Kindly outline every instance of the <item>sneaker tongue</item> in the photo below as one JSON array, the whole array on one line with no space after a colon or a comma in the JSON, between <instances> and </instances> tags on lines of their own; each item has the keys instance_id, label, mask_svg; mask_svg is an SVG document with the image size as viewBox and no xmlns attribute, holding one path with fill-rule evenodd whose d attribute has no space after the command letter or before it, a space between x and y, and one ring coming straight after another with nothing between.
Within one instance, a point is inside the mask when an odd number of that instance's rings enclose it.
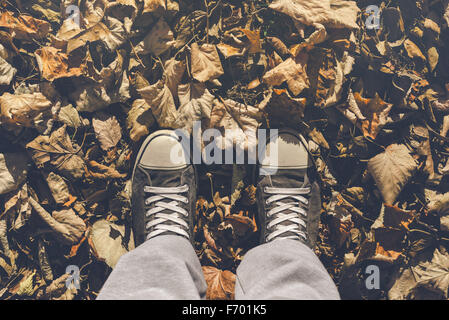
<instances>
[{"instance_id":1,"label":"sneaker tongue","mask_svg":"<svg viewBox=\"0 0 449 320\"><path fill-rule=\"evenodd\" d=\"M272 186L282 188L296 188L307 187L309 186L309 182L306 175L308 171L305 169L301 170L295 169L297 170L282 170L282 174L276 174L271 176Z\"/></svg>"},{"instance_id":2,"label":"sneaker tongue","mask_svg":"<svg viewBox=\"0 0 449 320\"><path fill-rule=\"evenodd\" d=\"M181 186L181 176L182 176L179 171L179 170L174 171L160 170L153 170L151 173L151 179L150 184L151 186L166 187L177 187Z\"/></svg>"}]
</instances>

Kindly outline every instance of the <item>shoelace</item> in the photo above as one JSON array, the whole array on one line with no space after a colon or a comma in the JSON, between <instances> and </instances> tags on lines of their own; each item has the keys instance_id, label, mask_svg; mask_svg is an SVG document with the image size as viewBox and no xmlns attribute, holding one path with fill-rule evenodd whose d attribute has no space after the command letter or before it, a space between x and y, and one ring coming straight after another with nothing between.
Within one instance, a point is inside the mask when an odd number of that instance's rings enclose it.
<instances>
[{"instance_id":1,"label":"shoelace","mask_svg":"<svg viewBox=\"0 0 449 320\"><path fill-rule=\"evenodd\" d=\"M266 199L266 204L268 205L274 202L276 206L267 212L267 217L274 217L274 219L268 223L267 230L269 233L266 240L268 242L276 238L288 238L299 239L300 236L305 242L307 239L307 234L299 228L302 226L306 230L306 222L302 219L307 217L306 207L308 204L308 200L302 195L307 195L311 192L310 188L286 188L264 187L264 192L268 194L275 194ZM281 200L291 198L297 200L293 202L281 202ZM296 235L282 235L289 232ZM291 223L282 225L280 224L286 221Z\"/></svg>"},{"instance_id":2,"label":"shoelace","mask_svg":"<svg viewBox=\"0 0 449 320\"><path fill-rule=\"evenodd\" d=\"M148 205L155 204L153 208L149 209L146 213L147 218L148 217L154 216L154 218L146 224L146 229L148 230L154 227L154 230L147 235L147 240L167 231L170 231L189 238L189 234L185 231L189 229L188 223L181 216L187 217L189 213L184 209L178 206L179 202L188 203L188 198L180 194L187 192L189 188L187 184L179 187L157 187L145 186L143 190L147 193L155 194L145 200L145 204ZM169 199L174 201L168 202L161 201L165 199ZM170 213L163 213L164 210L170 211ZM168 224L170 221L176 224Z\"/></svg>"}]
</instances>

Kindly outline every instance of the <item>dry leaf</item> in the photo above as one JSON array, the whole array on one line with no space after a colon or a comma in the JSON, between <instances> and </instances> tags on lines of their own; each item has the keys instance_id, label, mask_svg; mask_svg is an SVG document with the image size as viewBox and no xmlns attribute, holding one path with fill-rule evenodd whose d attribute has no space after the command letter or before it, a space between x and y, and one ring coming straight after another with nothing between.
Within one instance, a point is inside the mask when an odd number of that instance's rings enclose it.
<instances>
[{"instance_id":1,"label":"dry leaf","mask_svg":"<svg viewBox=\"0 0 449 320\"><path fill-rule=\"evenodd\" d=\"M132 239L132 235L130 235L130 240L125 241L125 226L120 226L105 220L99 220L93 224L89 234L89 242L92 248L99 259L104 260L113 269L121 256L134 248L134 242Z\"/></svg>"},{"instance_id":2,"label":"dry leaf","mask_svg":"<svg viewBox=\"0 0 449 320\"><path fill-rule=\"evenodd\" d=\"M72 178L81 178L84 174L84 160L76 153L78 153L74 148L66 132L65 125L52 133L50 137L46 136L39 136L31 142L27 144L27 148L31 154L31 156L38 167L41 167L48 162L49 162L58 170Z\"/></svg>"},{"instance_id":3,"label":"dry leaf","mask_svg":"<svg viewBox=\"0 0 449 320\"><path fill-rule=\"evenodd\" d=\"M116 146L120 140L122 135L121 127L114 115L108 115L105 113L98 113L92 120L92 124L97 138L100 143L102 149L106 151Z\"/></svg>"},{"instance_id":4,"label":"dry leaf","mask_svg":"<svg viewBox=\"0 0 449 320\"><path fill-rule=\"evenodd\" d=\"M126 177L126 174L122 174L113 168L100 164L95 161L91 160L87 162L88 168L89 166L88 172L88 176L92 176L93 178L100 179L107 179L122 178Z\"/></svg>"},{"instance_id":5,"label":"dry leaf","mask_svg":"<svg viewBox=\"0 0 449 320\"><path fill-rule=\"evenodd\" d=\"M216 268L208 266L203 266L202 268L205 280L208 285L206 295L206 299L213 300L232 300L234 297L234 292L236 277L233 273L227 270L220 270Z\"/></svg>"},{"instance_id":6,"label":"dry leaf","mask_svg":"<svg viewBox=\"0 0 449 320\"><path fill-rule=\"evenodd\" d=\"M163 18L160 18L156 25L152 28L150 32L135 48L137 54L142 55L151 54L155 56L158 56L165 52L173 46L175 42L173 37L173 33L168 25Z\"/></svg>"},{"instance_id":7,"label":"dry leaf","mask_svg":"<svg viewBox=\"0 0 449 320\"><path fill-rule=\"evenodd\" d=\"M0 85L9 85L14 77L17 71L16 69L11 66L8 62L1 57L0 58Z\"/></svg>"},{"instance_id":8,"label":"dry leaf","mask_svg":"<svg viewBox=\"0 0 449 320\"><path fill-rule=\"evenodd\" d=\"M70 194L68 186L64 179L58 175L52 172L50 172L44 175L47 182L49 188L51 192L56 203L61 204L63 204L70 200Z\"/></svg>"},{"instance_id":9,"label":"dry leaf","mask_svg":"<svg viewBox=\"0 0 449 320\"><path fill-rule=\"evenodd\" d=\"M355 1L335 0L274 0L268 7L274 10L283 13L291 17L295 20L305 25L321 24L333 28L359 28L356 22L359 11L360 11Z\"/></svg>"},{"instance_id":10,"label":"dry leaf","mask_svg":"<svg viewBox=\"0 0 449 320\"><path fill-rule=\"evenodd\" d=\"M233 46L228 44L222 43L218 44L217 43L217 47L226 59L230 57L237 56L241 56L243 55L243 51L241 48Z\"/></svg>"},{"instance_id":11,"label":"dry leaf","mask_svg":"<svg viewBox=\"0 0 449 320\"><path fill-rule=\"evenodd\" d=\"M149 134L149 128L154 124L155 120L151 110L151 107L146 103L144 99L136 99L133 103L132 107L128 113L127 122L127 129L130 130L130 138L134 141L139 141L143 137Z\"/></svg>"},{"instance_id":12,"label":"dry leaf","mask_svg":"<svg viewBox=\"0 0 449 320\"><path fill-rule=\"evenodd\" d=\"M28 157L23 153L0 153L0 195L13 191L18 188L21 183L26 179L27 173L28 167L27 169Z\"/></svg>"},{"instance_id":13,"label":"dry leaf","mask_svg":"<svg viewBox=\"0 0 449 320\"><path fill-rule=\"evenodd\" d=\"M158 122L159 126L168 128L173 127L176 122L178 116L177 112L171 91L164 83L161 79L156 84L145 87L137 90L142 97L150 106L153 114Z\"/></svg>"},{"instance_id":14,"label":"dry leaf","mask_svg":"<svg viewBox=\"0 0 449 320\"><path fill-rule=\"evenodd\" d=\"M220 149L226 149L236 145L247 151L248 147L253 147L257 144L256 137L256 131L260 124L262 115L259 109L255 107L246 105L230 100L220 101L215 98L213 108L211 112L210 127L219 129L222 131L222 135L215 138L215 142ZM225 133L223 137L223 132Z\"/></svg>"},{"instance_id":15,"label":"dry leaf","mask_svg":"<svg viewBox=\"0 0 449 320\"><path fill-rule=\"evenodd\" d=\"M354 93L354 98L357 104L358 108L355 114L356 116L360 117L360 113L363 118L359 118L361 121L361 127L365 137L366 136L376 140L377 135L381 129L386 123L389 113L392 108L392 104L387 103L381 99L377 93L373 99L362 98L359 93Z\"/></svg>"},{"instance_id":16,"label":"dry leaf","mask_svg":"<svg viewBox=\"0 0 449 320\"><path fill-rule=\"evenodd\" d=\"M55 234L60 240L62 242L68 245L72 245L75 244L81 240L86 230L86 226L83 220L75 214L75 212L71 209L67 209L58 211L54 211L51 216L37 201L30 197L29 199L30 203L34 209L48 226L50 227Z\"/></svg>"},{"instance_id":17,"label":"dry leaf","mask_svg":"<svg viewBox=\"0 0 449 320\"><path fill-rule=\"evenodd\" d=\"M424 287L432 291L434 291L442 295L446 299L448 298L449 278L449 258L447 255L443 254L436 248L430 265L426 265L425 270L418 282L418 286Z\"/></svg>"},{"instance_id":18,"label":"dry leaf","mask_svg":"<svg viewBox=\"0 0 449 320\"><path fill-rule=\"evenodd\" d=\"M241 30L245 35L248 39L250 44L248 53L252 54L256 53L263 52L261 44L260 35L260 30L256 30L254 31L246 29L241 29Z\"/></svg>"},{"instance_id":19,"label":"dry leaf","mask_svg":"<svg viewBox=\"0 0 449 320\"><path fill-rule=\"evenodd\" d=\"M178 61L172 58L166 61L164 67L164 72L163 79L165 84L170 90L174 98L178 96L178 87L184 74L186 67L184 61Z\"/></svg>"},{"instance_id":20,"label":"dry leaf","mask_svg":"<svg viewBox=\"0 0 449 320\"><path fill-rule=\"evenodd\" d=\"M295 58L289 58L277 66L266 73L263 77L263 82L271 86L278 86L285 82L286 82L291 92L296 96L301 93L304 89L309 87L309 80L306 71L306 64L309 56L305 53L301 53Z\"/></svg>"},{"instance_id":21,"label":"dry leaf","mask_svg":"<svg viewBox=\"0 0 449 320\"><path fill-rule=\"evenodd\" d=\"M9 123L27 127L31 127L39 125L45 120L47 120L51 115L51 110L52 103L40 92L21 94L12 94L5 92L0 98L1 113L3 120Z\"/></svg>"},{"instance_id":22,"label":"dry leaf","mask_svg":"<svg viewBox=\"0 0 449 320\"><path fill-rule=\"evenodd\" d=\"M204 44L200 47L197 43L193 43L191 47L191 70L193 78L200 82L204 82L215 79L219 77L224 73L218 53L216 49L215 45L209 44Z\"/></svg>"},{"instance_id":23,"label":"dry leaf","mask_svg":"<svg viewBox=\"0 0 449 320\"><path fill-rule=\"evenodd\" d=\"M10 32L15 34L13 38L28 40L37 39L41 39L45 37L49 32L51 28L50 23L42 20L36 19L28 15L21 14L16 17L12 13L8 11L3 11L0 16L0 27L7 28Z\"/></svg>"},{"instance_id":24,"label":"dry leaf","mask_svg":"<svg viewBox=\"0 0 449 320\"><path fill-rule=\"evenodd\" d=\"M179 100L181 105L178 111L177 127L184 128L190 132L194 121L199 121L202 119L209 119L210 117L214 96L208 91L203 83L188 83L190 84L180 85L178 88Z\"/></svg>"},{"instance_id":25,"label":"dry leaf","mask_svg":"<svg viewBox=\"0 0 449 320\"><path fill-rule=\"evenodd\" d=\"M402 189L409 180L417 166L416 162L411 156L406 146L401 144L393 144L388 146L384 152L377 155L368 161L368 170L373 177L380 191L386 204L393 204Z\"/></svg>"},{"instance_id":26,"label":"dry leaf","mask_svg":"<svg viewBox=\"0 0 449 320\"><path fill-rule=\"evenodd\" d=\"M49 81L65 77L73 77L80 76L83 72L83 67L73 67L69 66L69 60L67 55L59 50L53 47L42 47L35 51L35 55L39 68L42 77Z\"/></svg>"}]
</instances>

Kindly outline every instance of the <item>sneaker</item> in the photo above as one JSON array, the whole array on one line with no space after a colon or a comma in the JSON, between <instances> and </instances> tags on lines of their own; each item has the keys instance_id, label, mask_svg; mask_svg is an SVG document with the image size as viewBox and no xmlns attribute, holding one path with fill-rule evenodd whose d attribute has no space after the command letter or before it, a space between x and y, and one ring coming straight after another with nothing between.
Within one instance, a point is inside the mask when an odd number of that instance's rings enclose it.
<instances>
[{"instance_id":1,"label":"sneaker","mask_svg":"<svg viewBox=\"0 0 449 320\"><path fill-rule=\"evenodd\" d=\"M132 178L132 210L133 230L136 247L145 241L160 235L176 235L184 237L193 242L193 213L195 209L197 186L197 182L195 169L190 160L189 153L183 146L182 139L171 130L160 130L150 135L143 143L137 156Z\"/></svg>"},{"instance_id":2,"label":"sneaker","mask_svg":"<svg viewBox=\"0 0 449 320\"><path fill-rule=\"evenodd\" d=\"M257 198L261 231L261 244L278 239L297 239L312 248L315 246L319 224L321 203L319 185L315 180L316 174L312 159L309 154L306 141L299 133L289 130L279 130L278 135L273 135L269 138L264 150L261 150L259 162L259 176L257 180Z\"/></svg>"}]
</instances>

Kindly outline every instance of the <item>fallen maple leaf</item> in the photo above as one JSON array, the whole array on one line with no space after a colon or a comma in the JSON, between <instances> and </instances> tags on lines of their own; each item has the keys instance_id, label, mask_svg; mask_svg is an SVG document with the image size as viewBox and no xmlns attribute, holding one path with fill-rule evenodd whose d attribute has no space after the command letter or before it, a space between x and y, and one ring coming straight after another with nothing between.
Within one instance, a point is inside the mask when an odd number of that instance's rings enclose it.
<instances>
[{"instance_id":1,"label":"fallen maple leaf","mask_svg":"<svg viewBox=\"0 0 449 320\"><path fill-rule=\"evenodd\" d=\"M208 285L206 295L206 299L213 300L232 300L234 297L234 291L236 276L231 272L227 270L221 270L214 267L208 266L203 266L202 268L205 280Z\"/></svg>"},{"instance_id":2,"label":"fallen maple leaf","mask_svg":"<svg viewBox=\"0 0 449 320\"><path fill-rule=\"evenodd\" d=\"M406 146L401 144L393 144L388 146L384 152L377 155L368 161L368 170L373 177L386 203L391 205L396 199L402 189L411 177L413 172L418 167L415 161L411 156Z\"/></svg>"},{"instance_id":3,"label":"fallen maple leaf","mask_svg":"<svg viewBox=\"0 0 449 320\"><path fill-rule=\"evenodd\" d=\"M204 44L200 47L197 43L193 43L191 47L191 70L193 78L201 82L203 82L218 78L220 76L224 73L218 53L216 49L215 45L209 44Z\"/></svg>"}]
</instances>

